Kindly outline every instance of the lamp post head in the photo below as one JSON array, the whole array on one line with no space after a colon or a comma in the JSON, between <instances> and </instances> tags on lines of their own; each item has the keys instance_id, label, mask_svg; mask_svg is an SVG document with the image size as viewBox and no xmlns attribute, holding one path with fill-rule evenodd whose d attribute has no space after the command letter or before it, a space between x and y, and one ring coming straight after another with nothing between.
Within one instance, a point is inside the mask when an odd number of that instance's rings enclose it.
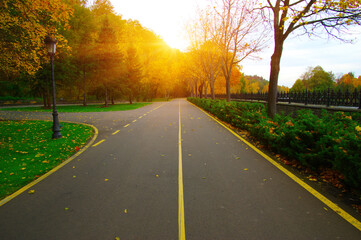
<instances>
[{"instance_id":1,"label":"lamp post head","mask_svg":"<svg viewBox=\"0 0 361 240\"><path fill-rule=\"evenodd\" d=\"M54 55L56 51L56 46L57 40L50 37L51 36L46 36L45 38L45 42L47 50L49 54L50 55Z\"/></svg>"}]
</instances>

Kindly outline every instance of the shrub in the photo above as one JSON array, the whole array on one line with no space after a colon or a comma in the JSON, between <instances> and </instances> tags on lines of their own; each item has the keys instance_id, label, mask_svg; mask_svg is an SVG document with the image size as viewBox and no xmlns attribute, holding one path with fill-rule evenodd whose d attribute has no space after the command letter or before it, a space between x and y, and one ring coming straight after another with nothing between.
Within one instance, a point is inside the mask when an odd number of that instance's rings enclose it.
<instances>
[{"instance_id":1,"label":"shrub","mask_svg":"<svg viewBox=\"0 0 361 240\"><path fill-rule=\"evenodd\" d=\"M201 107L224 121L229 123L235 127L249 131L251 135L271 149L276 153L281 154L288 158L297 160L303 165L316 170L323 166L337 170L345 176L345 181L350 185L357 188L361 188L361 127L359 122L353 119L359 119L361 114L346 114L342 112L330 113L323 111L321 117L316 116L309 110L301 110L297 112L296 117L281 115L276 115L274 119L268 119L264 105L259 103L233 102L227 102L223 100L216 100L193 98L188 98L189 101Z\"/></svg>"}]
</instances>

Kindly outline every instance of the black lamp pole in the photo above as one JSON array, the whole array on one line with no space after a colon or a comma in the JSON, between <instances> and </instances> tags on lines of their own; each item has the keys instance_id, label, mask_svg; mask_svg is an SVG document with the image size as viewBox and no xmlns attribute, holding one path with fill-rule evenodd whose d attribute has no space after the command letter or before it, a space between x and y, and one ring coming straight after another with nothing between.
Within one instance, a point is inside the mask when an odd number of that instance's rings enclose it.
<instances>
[{"instance_id":1,"label":"black lamp pole","mask_svg":"<svg viewBox=\"0 0 361 240\"><path fill-rule=\"evenodd\" d=\"M45 39L45 43L47 47L48 52L50 56L51 62L51 68L52 82L53 102L53 114L52 112L53 118L53 133L52 138L55 139L62 138L61 132L60 131L60 127L59 123L58 114L56 107L56 98L55 85L54 72L54 68L53 61L56 49L56 39L53 39L49 36L48 35Z\"/></svg>"}]
</instances>

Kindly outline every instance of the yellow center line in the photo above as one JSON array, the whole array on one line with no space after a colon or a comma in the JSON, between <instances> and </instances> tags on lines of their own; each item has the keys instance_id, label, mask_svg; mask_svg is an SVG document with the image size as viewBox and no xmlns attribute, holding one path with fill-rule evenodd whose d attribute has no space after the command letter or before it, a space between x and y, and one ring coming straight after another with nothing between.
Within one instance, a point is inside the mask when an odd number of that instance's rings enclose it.
<instances>
[{"instance_id":1,"label":"yellow center line","mask_svg":"<svg viewBox=\"0 0 361 240\"><path fill-rule=\"evenodd\" d=\"M92 146L92 147L96 147L97 146L105 141L105 139L101 140L97 143L93 145Z\"/></svg>"},{"instance_id":2,"label":"yellow center line","mask_svg":"<svg viewBox=\"0 0 361 240\"><path fill-rule=\"evenodd\" d=\"M181 132L181 115L180 100L179 102L179 136L178 140L179 152L179 180L178 178L179 186L179 209L178 214L179 236L179 240L185 240L185 224L184 209L184 205L183 186L183 179L182 160L182 146L181 141L182 143Z\"/></svg>"},{"instance_id":3,"label":"yellow center line","mask_svg":"<svg viewBox=\"0 0 361 240\"><path fill-rule=\"evenodd\" d=\"M268 156L260 150L255 146L240 136L221 122L211 115L204 110L192 103L191 104L199 109L219 124L225 128L230 132L236 137L242 141L250 147L256 152L272 164L302 187L326 205L359 230L361 231L361 222L359 221L344 210L338 206L333 202L320 193L305 182L289 171L277 162Z\"/></svg>"},{"instance_id":4,"label":"yellow center line","mask_svg":"<svg viewBox=\"0 0 361 240\"><path fill-rule=\"evenodd\" d=\"M144 116L139 116L141 117L137 117L140 119Z\"/></svg>"},{"instance_id":5,"label":"yellow center line","mask_svg":"<svg viewBox=\"0 0 361 240\"><path fill-rule=\"evenodd\" d=\"M136 122L137 120L136 119L131 122Z\"/></svg>"},{"instance_id":6,"label":"yellow center line","mask_svg":"<svg viewBox=\"0 0 361 240\"><path fill-rule=\"evenodd\" d=\"M113 135L117 134L120 130L118 130L113 133L111 134Z\"/></svg>"},{"instance_id":7,"label":"yellow center line","mask_svg":"<svg viewBox=\"0 0 361 240\"><path fill-rule=\"evenodd\" d=\"M130 124L128 124L124 126L124 128L128 127Z\"/></svg>"}]
</instances>

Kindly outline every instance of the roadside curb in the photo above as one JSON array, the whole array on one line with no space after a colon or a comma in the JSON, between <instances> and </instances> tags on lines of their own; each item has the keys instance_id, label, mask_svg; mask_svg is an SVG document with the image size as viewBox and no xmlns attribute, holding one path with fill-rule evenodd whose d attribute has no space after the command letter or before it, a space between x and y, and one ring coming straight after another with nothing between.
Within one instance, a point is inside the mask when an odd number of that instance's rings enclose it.
<instances>
[{"instance_id":1,"label":"roadside curb","mask_svg":"<svg viewBox=\"0 0 361 240\"><path fill-rule=\"evenodd\" d=\"M303 188L331 209L341 217L352 225L360 231L361 231L361 222L359 221L326 197L295 175L288 170L273 159L264 153L259 149L248 141L243 138L219 120L206 111L200 107L188 101L191 104L200 110L212 119L230 132L236 137L247 145L260 155L269 162L276 167Z\"/></svg>"},{"instance_id":2,"label":"roadside curb","mask_svg":"<svg viewBox=\"0 0 361 240\"><path fill-rule=\"evenodd\" d=\"M94 142L98 136L98 130L95 126L88 124L83 123L66 121L62 121L62 122L78 124L85 125L93 128L94 132L93 136L86 145L73 155L69 158L43 175L38 178L32 182L26 185L7 197L1 200L0 203L0 207L4 205L11 200L27 190L43 180L66 165L77 157L90 147Z\"/></svg>"}]
</instances>

